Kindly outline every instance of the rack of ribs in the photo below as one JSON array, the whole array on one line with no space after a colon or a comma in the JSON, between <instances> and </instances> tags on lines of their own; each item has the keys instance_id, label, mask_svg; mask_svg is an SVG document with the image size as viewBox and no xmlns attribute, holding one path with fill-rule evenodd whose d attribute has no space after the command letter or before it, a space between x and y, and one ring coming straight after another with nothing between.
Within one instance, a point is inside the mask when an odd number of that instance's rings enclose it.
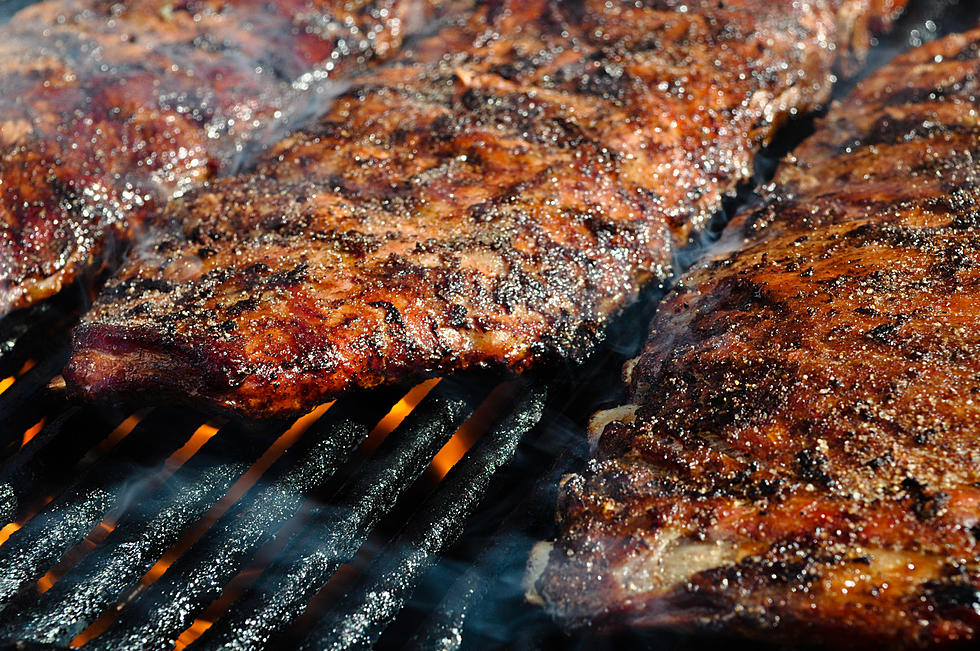
<instances>
[{"instance_id":1,"label":"rack of ribs","mask_svg":"<svg viewBox=\"0 0 980 651\"><path fill-rule=\"evenodd\" d=\"M22 10L0 29L0 295L0 316L52 295L77 278L87 278L118 257L128 241L140 232L143 222L157 214L168 199L242 164L264 141L275 142L310 111L325 104L331 80L395 51L405 33L430 16L438 0L184 0L176 3L169 0L51 0Z\"/></svg>"},{"instance_id":2,"label":"rack of ribs","mask_svg":"<svg viewBox=\"0 0 980 651\"><path fill-rule=\"evenodd\" d=\"M74 357L65 375L73 391L92 398L144 399L148 393L260 418L303 411L346 390L484 366L520 371L549 358L583 358L600 335L607 319L634 297L642 284L670 274L674 244L687 242L750 173L754 155L785 116L826 101L836 56L852 45L862 51L871 29L895 12L895 4L744 0L646 3L594 0L577 3L508 0L482 3L466 21L453 24L372 73L358 78L315 127L296 134L274 148L253 172L187 195L174 205L172 227L146 242L118 273L74 334Z\"/></svg>"},{"instance_id":3,"label":"rack of ribs","mask_svg":"<svg viewBox=\"0 0 980 651\"><path fill-rule=\"evenodd\" d=\"M980 125L976 116L980 83L980 29L944 39L902 56L863 82L783 164L762 200L736 218L723 234L719 251L686 274L657 311L644 353L626 368L630 404L595 415L592 425L594 455L583 474L564 479L559 498L559 537L535 586L551 612L572 626L649 627L710 631L841 646L921 647L969 643L980 630L980 319Z\"/></svg>"}]
</instances>

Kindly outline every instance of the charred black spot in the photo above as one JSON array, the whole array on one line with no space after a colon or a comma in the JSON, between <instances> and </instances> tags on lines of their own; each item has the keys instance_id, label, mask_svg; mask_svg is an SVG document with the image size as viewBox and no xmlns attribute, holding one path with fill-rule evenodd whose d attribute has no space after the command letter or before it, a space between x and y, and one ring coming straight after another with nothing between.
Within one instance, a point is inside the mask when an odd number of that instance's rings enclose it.
<instances>
[{"instance_id":1,"label":"charred black spot","mask_svg":"<svg viewBox=\"0 0 980 651\"><path fill-rule=\"evenodd\" d=\"M302 235L309 229L311 218L307 215L298 215L276 214L262 219L260 223L260 229L267 231L277 233L284 236L291 236Z\"/></svg>"},{"instance_id":2,"label":"charred black spot","mask_svg":"<svg viewBox=\"0 0 980 651\"><path fill-rule=\"evenodd\" d=\"M832 479L830 475L826 472L827 458L815 448L807 448L796 454L796 460L798 468L798 475L804 480L824 486L830 486Z\"/></svg>"},{"instance_id":3,"label":"charred black spot","mask_svg":"<svg viewBox=\"0 0 980 651\"><path fill-rule=\"evenodd\" d=\"M865 465L873 470L877 470L893 462L893 458L891 453L886 453L868 461Z\"/></svg>"},{"instance_id":4,"label":"charred black spot","mask_svg":"<svg viewBox=\"0 0 980 651\"><path fill-rule=\"evenodd\" d=\"M926 486L913 477L908 477L901 482L901 487L913 500L912 510L920 519L925 520L937 517L943 513L950 497L946 492L931 493L927 491Z\"/></svg>"},{"instance_id":5,"label":"charred black spot","mask_svg":"<svg viewBox=\"0 0 980 651\"><path fill-rule=\"evenodd\" d=\"M301 263L292 269L287 271L281 271L270 274L266 281L267 286L272 287L286 287L295 286L307 280L309 265L306 263Z\"/></svg>"},{"instance_id":6,"label":"charred black spot","mask_svg":"<svg viewBox=\"0 0 980 651\"><path fill-rule=\"evenodd\" d=\"M886 323L875 327L865 332L865 336L881 343L891 343L891 337L899 328L901 324L895 323Z\"/></svg>"},{"instance_id":7,"label":"charred black spot","mask_svg":"<svg viewBox=\"0 0 980 651\"><path fill-rule=\"evenodd\" d=\"M967 609L976 612L980 612L980 590L977 586L959 581L953 582L938 580L933 580L925 583L922 592L923 598L942 611Z\"/></svg>"},{"instance_id":8,"label":"charred black spot","mask_svg":"<svg viewBox=\"0 0 980 651\"><path fill-rule=\"evenodd\" d=\"M387 301L380 300L368 303L370 306L384 310L385 314L385 322L391 324L404 325L404 322L398 308L393 304Z\"/></svg>"},{"instance_id":9,"label":"charred black spot","mask_svg":"<svg viewBox=\"0 0 980 651\"><path fill-rule=\"evenodd\" d=\"M271 268L267 264L261 263L258 263L251 265L245 269L245 272L249 274L264 274L270 272Z\"/></svg>"},{"instance_id":10,"label":"charred black spot","mask_svg":"<svg viewBox=\"0 0 980 651\"><path fill-rule=\"evenodd\" d=\"M448 320L451 327L458 328L465 328L467 324L466 318L467 312L465 306L454 304L449 306L448 315Z\"/></svg>"},{"instance_id":11,"label":"charred black spot","mask_svg":"<svg viewBox=\"0 0 980 651\"><path fill-rule=\"evenodd\" d=\"M610 100L621 101L625 98L631 85L631 81L622 68L610 65L600 65L592 67L578 78L577 89L581 92Z\"/></svg>"},{"instance_id":12,"label":"charred black spot","mask_svg":"<svg viewBox=\"0 0 980 651\"><path fill-rule=\"evenodd\" d=\"M777 477L772 479L765 479L751 483L746 491L746 496L750 499L762 499L771 497L779 493L783 485L783 481Z\"/></svg>"},{"instance_id":13,"label":"charred black spot","mask_svg":"<svg viewBox=\"0 0 980 651\"><path fill-rule=\"evenodd\" d=\"M913 441L919 445L925 445L938 431L934 428L918 429L913 435Z\"/></svg>"},{"instance_id":14,"label":"charred black spot","mask_svg":"<svg viewBox=\"0 0 980 651\"><path fill-rule=\"evenodd\" d=\"M127 295L138 295L147 292L171 293L174 289L173 284L167 281L159 279L134 277L125 279L117 284L104 290L103 295L111 299L116 299L121 298Z\"/></svg>"},{"instance_id":15,"label":"charred black spot","mask_svg":"<svg viewBox=\"0 0 980 651\"><path fill-rule=\"evenodd\" d=\"M482 109L488 104L492 103L496 98L495 94L476 88L469 88L460 95L460 102L464 108L470 111L478 111Z\"/></svg>"},{"instance_id":16,"label":"charred black spot","mask_svg":"<svg viewBox=\"0 0 980 651\"><path fill-rule=\"evenodd\" d=\"M236 317L247 311L255 310L259 305L258 300L251 298L247 298L238 301L225 309L225 314L230 317Z\"/></svg>"},{"instance_id":17,"label":"charred black spot","mask_svg":"<svg viewBox=\"0 0 980 651\"><path fill-rule=\"evenodd\" d=\"M775 581L786 584L804 584L811 583L819 579L819 576L810 571L810 565L806 562L797 562L776 561L766 564L765 570L768 572L770 578Z\"/></svg>"},{"instance_id":18,"label":"charred black spot","mask_svg":"<svg viewBox=\"0 0 980 651\"><path fill-rule=\"evenodd\" d=\"M125 317L133 317L141 315L147 313L149 309L148 303L143 302L125 311Z\"/></svg>"},{"instance_id":19,"label":"charred black spot","mask_svg":"<svg viewBox=\"0 0 980 651\"><path fill-rule=\"evenodd\" d=\"M881 244L898 247L922 248L930 244L933 238L922 230L885 222L875 222L860 225L847 232L845 236L857 246L864 246L874 244Z\"/></svg>"},{"instance_id":20,"label":"charred black spot","mask_svg":"<svg viewBox=\"0 0 980 651\"><path fill-rule=\"evenodd\" d=\"M889 116L881 118L865 133L841 146L840 153L848 153L856 149L872 145L901 143L930 138L940 135L954 133L970 134L975 130L971 125L947 124L920 117L898 118ZM946 92L942 89L933 89L924 96L929 99L939 99Z\"/></svg>"},{"instance_id":21,"label":"charred black spot","mask_svg":"<svg viewBox=\"0 0 980 651\"><path fill-rule=\"evenodd\" d=\"M717 291L713 293L713 297L717 297L717 301L706 301L701 311L708 315L720 310L735 310L739 311L763 307L768 308L778 313L782 313L786 308L784 303L773 298L764 286L747 277L740 275L726 276L719 284Z\"/></svg>"},{"instance_id":22,"label":"charred black spot","mask_svg":"<svg viewBox=\"0 0 980 651\"><path fill-rule=\"evenodd\" d=\"M525 58L518 58L510 62L496 65L490 68L492 73L510 81L518 81L524 73L534 69L534 63Z\"/></svg>"}]
</instances>

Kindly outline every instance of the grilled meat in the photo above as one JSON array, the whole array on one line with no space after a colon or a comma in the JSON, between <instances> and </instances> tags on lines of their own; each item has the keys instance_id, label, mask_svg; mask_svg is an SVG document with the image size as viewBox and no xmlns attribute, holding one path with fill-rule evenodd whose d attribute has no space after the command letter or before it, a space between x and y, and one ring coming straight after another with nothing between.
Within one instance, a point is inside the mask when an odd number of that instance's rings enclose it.
<instances>
[{"instance_id":1,"label":"grilled meat","mask_svg":"<svg viewBox=\"0 0 980 651\"><path fill-rule=\"evenodd\" d=\"M175 204L174 226L131 257L75 333L75 354L66 375L74 390L91 397L167 396L258 417L301 411L345 390L471 367L493 366L519 370L550 356L580 357L588 352L608 316L634 297L640 284L669 274L673 242L686 242L749 173L753 157L786 113L807 110L827 97L833 61L845 44L867 42L866 26L887 19L895 4L746 1L575 2L484 2L465 23L451 25L400 58L356 82L318 125L280 144L253 174L218 183Z\"/></svg>"},{"instance_id":2,"label":"grilled meat","mask_svg":"<svg viewBox=\"0 0 980 651\"><path fill-rule=\"evenodd\" d=\"M25 9L0 30L0 290L0 315L53 294L76 277L100 268L167 199L223 171L230 172L264 139L279 140L288 124L324 101L325 79L393 51L407 29L430 11L428 0L308 0L303 2L244 0L129 0L125 2L56 0Z\"/></svg>"},{"instance_id":3,"label":"grilled meat","mask_svg":"<svg viewBox=\"0 0 980 651\"><path fill-rule=\"evenodd\" d=\"M560 535L537 587L552 612L573 625L660 627L732 632L769 638L846 646L919 647L970 642L980 629L980 295L980 125L977 114L980 79L979 30L945 39L900 57L862 84L781 167L763 202L739 215L723 236L721 252L690 271L657 311L646 350L627 370L630 404L594 417L595 454L586 471L564 481L559 504Z\"/></svg>"}]
</instances>

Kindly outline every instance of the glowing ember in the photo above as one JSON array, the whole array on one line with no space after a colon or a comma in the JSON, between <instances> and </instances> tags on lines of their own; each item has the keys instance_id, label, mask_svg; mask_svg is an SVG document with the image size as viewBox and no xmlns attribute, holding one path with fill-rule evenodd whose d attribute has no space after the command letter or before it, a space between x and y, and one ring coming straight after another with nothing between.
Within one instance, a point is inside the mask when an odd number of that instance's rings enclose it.
<instances>
[{"instance_id":1,"label":"glowing ember","mask_svg":"<svg viewBox=\"0 0 980 651\"><path fill-rule=\"evenodd\" d=\"M22 366L16 374L0 380L0 394L2 394L13 385L17 378L19 378L33 368L37 364L36 360L28 359Z\"/></svg>"},{"instance_id":2,"label":"glowing ember","mask_svg":"<svg viewBox=\"0 0 980 651\"><path fill-rule=\"evenodd\" d=\"M43 428L46 422L46 418L42 418L39 422L24 432L22 439L21 447L27 445Z\"/></svg>"},{"instance_id":3,"label":"glowing ember","mask_svg":"<svg viewBox=\"0 0 980 651\"><path fill-rule=\"evenodd\" d=\"M182 465L201 449L201 447L219 431L220 424L206 423L197 428L189 440L169 457L166 462L168 466L178 467Z\"/></svg>"},{"instance_id":4,"label":"glowing ember","mask_svg":"<svg viewBox=\"0 0 980 651\"><path fill-rule=\"evenodd\" d=\"M3 545L9 538L13 533L21 528L22 524L17 522L9 523L0 530L0 545Z\"/></svg>"},{"instance_id":5,"label":"glowing ember","mask_svg":"<svg viewBox=\"0 0 980 651\"><path fill-rule=\"evenodd\" d=\"M145 414L141 412L131 415L110 432L109 436L100 443L98 447L98 453L103 454L131 433L136 426L142 419Z\"/></svg>"},{"instance_id":6,"label":"glowing ember","mask_svg":"<svg viewBox=\"0 0 980 651\"><path fill-rule=\"evenodd\" d=\"M161 577L178 557L188 549L239 499L254 485L266 470L318 420L323 416L335 402L331 402L322 405L296 420L232 486L224 496L175 544L160 559L141 579L139 589L143 589ZM118 610L112 609L94 622L69 644L73 647L80 647L106 630L118 616ZM212 424L201 425L185 446L172 455L171 460L183 452L189 458L217 431ZM210 621L199 620L203 627L193 635L198 622L182 634L183 642L178 641L176 648L181 649L199 636L211 625Z\"/></svg>"},{"instance_id":7,"label":"glowing ember","mask_svg":"<svg viewBox=\"0 0 980 651\"><path fill-rule=\"evenodd\" d=\"M358 450L359 454L366 456L376 448L412 411L439 382L441 378L432 378L414 387L405 394L378 423L369 434Z\"/></svg>"},{"instance_id":8,"label":"glowing ember","mask_svg":"<svg viewBox=\"0 0 980 651\"><path fill-rule=\"evenodd\" d=\"M196 527L196 532L180 542L163 556L144 576L141 582L144 585L150 585L163 575L180 554L184 551L252 487L265 471L320 418L335 403L331 402L320 406L297 420L232 486L224 497L207 513L202 518L203 527Z\"/></svg>"},{"instance_id":9,"label":"glowing ember","mask_svg":"<svg viewBox=\"0 0 980 651\"><path fill-rule=\"evenodd\" d=\"M479 437L479 433L471 431L463 425L436 455L429 466L439 479L442 479L448 472L464 455Z\"/></svg>"},{"instance_id":10,"label":"glowing ember","mask_svg":"<svg viewBox=\"0 0 980 651\"><path fill-rule=\"evenodd\" d=\"M511 399L516 386L516 382L506 382L497 386L434 457L425 474L436 482L440 481L479 439L490 426L494 419L505 407L507 402Z\"/></svg>"},{"instance_id":11,"label":"glowing ember","mask_svg":"<svg viewBox=\"0 0 980 651\"><path fill-rule=\"evenodd\" d=\"M213 622L203 619L196 619L191 627L184 631L178 638L175 645L175 651L181 651L203 634L206 630L212 626Z\"/></svg>"}]
</instances>

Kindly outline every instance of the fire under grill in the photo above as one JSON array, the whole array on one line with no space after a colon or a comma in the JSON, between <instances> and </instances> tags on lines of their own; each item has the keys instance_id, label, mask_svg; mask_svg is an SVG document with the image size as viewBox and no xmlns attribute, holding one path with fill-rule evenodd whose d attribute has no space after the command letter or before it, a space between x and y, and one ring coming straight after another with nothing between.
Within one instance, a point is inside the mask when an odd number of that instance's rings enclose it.
<instances>
[{"instance_id":1,"label":"fire under grill","mask_svg":"<svg viewBox=\"0 0 980 651\"><path fill-rule=\"evenodd\" d=\"M660 290L654 289L611 325L606 342L584 367L557 366L516 379L482 375L437 378L418 385L353 394L321 406L293 422L257 424L215 419L181 406L162 406L134 411L67 401L56 381L67 359L69 329L89 297L71 293L0 321L0 525L0 605L0 646L17 648L166 649L361 648L615 648L623 644L692 649L718 645L718 640L661 633L608 636L580 632L570 637L524 600L521 579L532 543L552 536L555 492L560 475L580 467L586 457L585 422L593 411L619 398L619 368L639 350ZM980 13L971 1L913 2L910 12L871 54L869 70L904 48L974 24ZM801 120L786 131L759 162L759 182L770 175L778 158L812 130L812 121ZM0 6L0 21L8 15L18 1Z\"/></svg>"},{"instance_id":2,"label":"fire under grill","mask_svg":"<svg viewBox=\"0 0 980 651\"><path fill-rule=\"evenodd\" d=\"M640 345L653 300L634 307L591 363L512 379L478 374L429 380L418 385L353 394L320 406L293 422L256 424L214 419L184 407L163 406L131 412L67 401L56 380L68 356L67 335L75 308L64 298L7 321L0 371L0 426L6 458L0 470L0 514L8 524L0 530L0 640L16 648L239 648L331 648L412 646L438 648L509 646L522 639L531 647L566 639L545 616L524 604L521 580L530 546L550 533L557 479L585 458L584 422L595 408L615 397L619 367Z\"/></svg>"}]
</instances>

